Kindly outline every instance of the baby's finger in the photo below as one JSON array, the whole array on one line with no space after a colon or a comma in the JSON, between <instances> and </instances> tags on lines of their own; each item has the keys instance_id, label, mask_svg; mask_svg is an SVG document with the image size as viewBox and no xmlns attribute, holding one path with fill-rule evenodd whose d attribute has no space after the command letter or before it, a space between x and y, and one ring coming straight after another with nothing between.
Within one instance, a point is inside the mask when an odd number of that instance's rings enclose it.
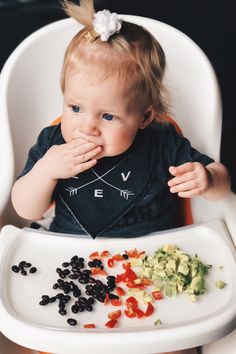
<instances>
[{"instance_id":1,"label":"baby's finger","mask_svg":"<svg viewBox=\"0 0 236 354\"><path fill-rule=\"evenodd\" d=\"M86 151L80 155L78 156L76 156L75 161L76 165L83 163L93 158L101 152L102 148L99 146L91 150L87 151Z\"/></svg>"},{"instance_id":2,"label":"baby's finger","mask_svg":"<svg viewBox=\"0 0 236 354\"><path fill-rule=\"evenodd\" d=\"M192 198L199 195L199 191L198 189L194 189L192 190L180 192L178 194L179 197L184 198Z\"/></svg>"},{"instance_id":3,"label":"baby's finger","mask_svg":"<svg viewBox=\"0 0 236 354\"><path fill-rule=\"evenodd\" d=\"M71 152L72 152L72 156L77 157L78 157L89 152L94 150L97 149L101 148L101 147L96 145L93 143L88 143L87 141L87 143L77 146L74 147Z\"/></svg>"},{"instance_id":4,"label":"baby's finger","mask_svg":"<svg viewBox=\"0 0 236 354\"><path fill-rule=\"evenodd\" d=\"M194 177L192 172L188 172L190 173L185 173L182 175L176 176L178 177L171 178L168 182L168 186L172 187L181 183L182 183L192 180Z\"/></svg>"},{"instance_id":5,"label":"baby's finger","mask_svg":"<svg viewBox=\"0 0 236 354\"><path fill-rule=\"evenodd\" d=\"M93 143L86 140L82 138L78 138L78 139L73 140L67 143L68 148L71 149L76 149L78 147L83 146L89 144L92 146L96 146L97 145Z\"/></svg>"},{"instance_id":6,"label":"baby's finger","mask_svg":"<svg viewBox=\"0 0 236 354\"><path fill-rule=\"evenodd\" d=\"M188 191L198 188L198 186L196 180L192 180L190 181L176 185L176 186L170 188L170 192L173 193L185 192Z\"/></svg>"},{"instance_id":7,"label":"baby's finger","mask_svg":"<svg viewBox=\"0 0 236 354\"><path fill-rule=\"evenodd\" d=\"M194 163L190 162L186 162L188 163L185 163L181 165L174 167L176 166L172 166L169 168L169 172L173 175L175 176L180 175L184 173L189 172L193 170L194 170Z\"/></svg>"},{"instance_id":8,"label":"baby's finger","mask_svg":"<svg viewBox=\"0 0 236 354\"><path fill-rule=\"evenodd\" d=\"M74 176L75 176L93 167L97 162L96 158L91 160L87 161L83 163L76 165L74 172Z\"/></svg>"}]
</instances>

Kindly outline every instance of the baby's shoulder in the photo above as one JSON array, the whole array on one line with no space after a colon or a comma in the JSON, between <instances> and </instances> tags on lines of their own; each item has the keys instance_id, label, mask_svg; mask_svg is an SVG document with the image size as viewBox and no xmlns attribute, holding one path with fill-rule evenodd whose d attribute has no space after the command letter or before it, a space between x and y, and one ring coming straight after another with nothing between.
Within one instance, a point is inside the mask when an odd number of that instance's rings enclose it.
<instances>
[{"instance_id":1,"label":"baby's shoulder","mask_svg":"<svg viewBox=\"0 0 236 354\"><path fill-rule=\"evenodd\" d=\"M64 140L61 133L61 125L59 124L55 126L48 126L42 129L38 137L38 143L42 144L43 145L47 145L48 147L56 144L58 145L64 143Z\"/></svg>"}]
</instances>

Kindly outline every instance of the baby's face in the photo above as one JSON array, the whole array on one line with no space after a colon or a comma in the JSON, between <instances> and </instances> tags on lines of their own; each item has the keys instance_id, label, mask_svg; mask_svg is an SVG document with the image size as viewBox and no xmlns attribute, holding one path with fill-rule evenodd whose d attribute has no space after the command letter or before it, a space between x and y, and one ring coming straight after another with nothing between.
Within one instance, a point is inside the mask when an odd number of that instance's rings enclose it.
<instances>
[{"instance_id":1,"label":"baby's face","mask_svg":"<svg viewBox=\"0 0 236 354\"><path fill-rule=\"evenodd\" d=\"M65 86L62 121L61 127L63 137L66 142L79 138L92 142L103 148L98 158L118 155L126 151L131 145L139 129L143 129L147 124L144 120L144 112L137 108L137 105L134 104L135 100L131 99L130 95L125 94L117 79L110 77L104 80L92 79L87 74L77 73L68 73L66 79Z\"/></svg>"}]
</instances>

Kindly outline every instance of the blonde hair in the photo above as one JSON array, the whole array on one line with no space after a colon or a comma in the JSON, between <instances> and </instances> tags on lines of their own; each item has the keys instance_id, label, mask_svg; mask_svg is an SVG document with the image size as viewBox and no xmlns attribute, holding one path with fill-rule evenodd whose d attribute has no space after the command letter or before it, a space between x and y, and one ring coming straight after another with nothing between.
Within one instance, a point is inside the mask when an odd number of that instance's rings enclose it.
<instances>
[{"instance_id":1,"label":"blonde hair","mask_svg":"<svg viewBox=\"0 0 236 354\"><path fill-rule=\"evenodd\" d=\"M167 106L167 91L163 83L163 78L165 73L166 63L165 55L161 46L151 33L142 27L133 23L122 21L122 26L120 32L114 34L105 42L98 38L92 42L88 41L84 35L93 29L93 21L95 12L93 4L93 0L81 0L79 6L72 3L67 0L63 0L63 7L67 14L82 24L85 27L77 33L71 41L66 51L61 76L61 86L63 93L65 89L66 74L68 70L84 70L89 69L89 73L94 70L105 76L117 74L118 79L122 79L126 86L127 93L132 92L137 99L147 105L151 105L155 111L157 120L164 121L168 110Z\"/></svg>"}]
</instances>

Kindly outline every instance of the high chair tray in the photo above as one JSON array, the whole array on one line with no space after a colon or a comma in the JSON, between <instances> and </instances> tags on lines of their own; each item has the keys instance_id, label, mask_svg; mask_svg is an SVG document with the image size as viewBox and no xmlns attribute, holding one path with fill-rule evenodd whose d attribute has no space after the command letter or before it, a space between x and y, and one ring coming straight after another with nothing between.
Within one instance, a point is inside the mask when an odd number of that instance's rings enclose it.
<instances>
[{"instance_id":1,"label":"high chair tray","mask_svg":"<svg viewBox=\"0 0 236 354\"><path fill-rule=\"evenodd\" d=\"M120 238L113 239L107 238L92 239L86 236L78 236L51 233L27 228L21 229L8 225L2 229L0 239L0 329L4 335L21 345L38 350L56 353L71 354L75 353L88 354L101 353L105 354L132 353L143 354L181 349L202 345L215 340L227 334L235 328L236 302L236 265L235 250L223 221L215 219L210 222L152 234L144 237L126 239ZM206 293L198 297L197 302L190 302L189 295L183 294L172 297L165 297L154 302L156 310L152 316L140 319L127 317L123 314L118 320L118 325L113 328L108 328L104 325L109 319L106 315L118 309L110 304L105 305L101 302L97 301L94 305L92 312L84 311L77 314L72 313L71 306L66 305L67 315L63 316L58 313L58 303L51 303L46 306L40 306L41 295L55 296L59 291L51 287L59 277L55 270L64 262L69 260L75 255L84 258L86 265L89 260L89 255L96 251L100 252L107 250L113 255L119 253L124 254L125 250L137 249L151 255L164 244L173 244L193 256L197 254L204 264L209 264L213 266L206 277ZM12 265L18 265L21 260L29 262L37 268L37 272L23 276L12 271ZM112 268L106 267L107 257L104 262L104 269L108 271L110 276L124 272L120 262ZM224 289L216 288L215 283L219 278L228 284ZM68 325L67 318L74 318L79 323L73 327ZM83 328L83 324L95 323L97 328L87 329ZM161 319L161 325L153 325L157 319ZM105 275L100 277L101 281L106 279ZM122 297L124 303L128 295ZM82 285L77 281L78 286Z\"/></svg>"}]
</instances>

